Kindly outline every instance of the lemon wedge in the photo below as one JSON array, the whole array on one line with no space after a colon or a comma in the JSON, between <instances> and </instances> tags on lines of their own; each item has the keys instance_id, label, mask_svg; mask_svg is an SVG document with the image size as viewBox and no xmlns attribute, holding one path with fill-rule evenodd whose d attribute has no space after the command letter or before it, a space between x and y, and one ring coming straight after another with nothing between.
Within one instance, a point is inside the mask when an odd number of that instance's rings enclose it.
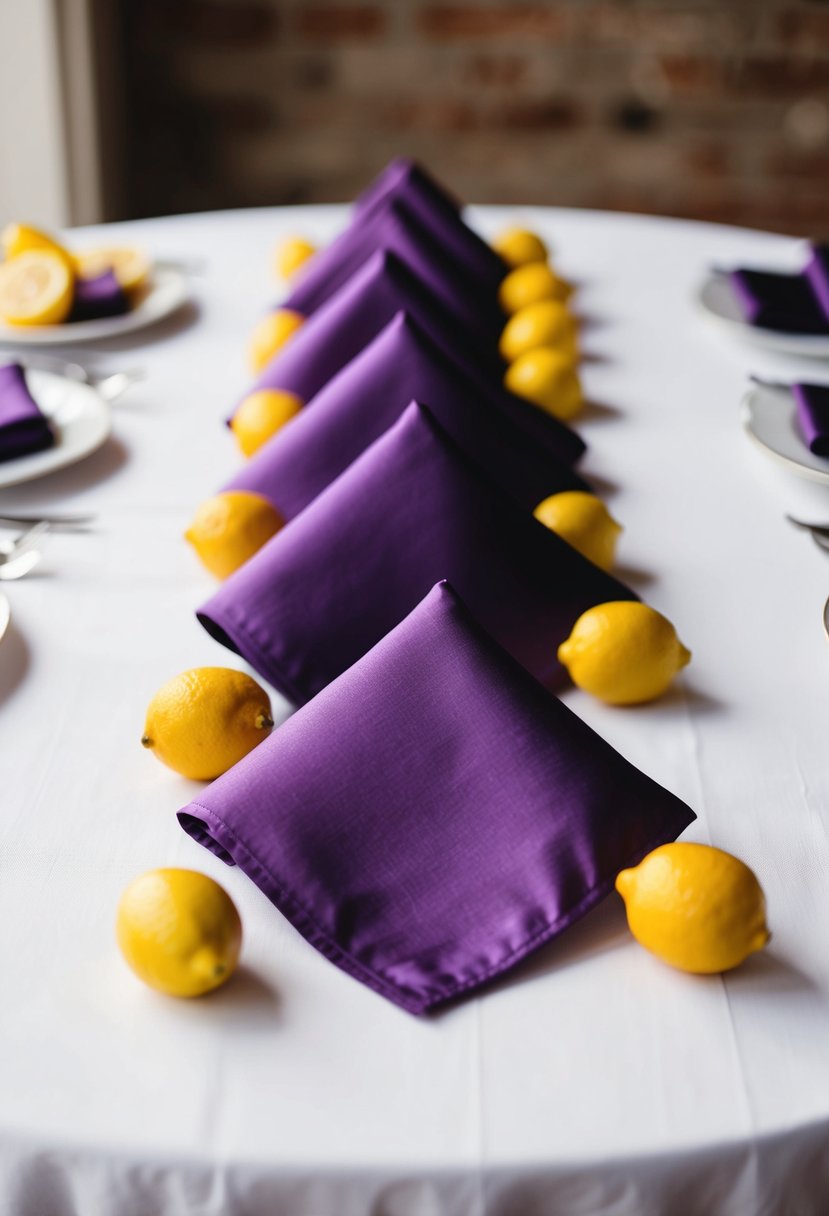
<instances>
[{"instance_id":1,"label":"lemon wedge","mask_svg":"<svg viewBox=\"0 0 829 1216\"><path fill-rule=\"evenodd\" d=\"M58 324L66 319L72 307L74 278L66 261L62 256L48 248L38 248L19 253L0 265L0 318L8 324L16 326L34 326Z\"/></svg>"},{"instance_id":2,"label":"lemon wedge","mask_svg":"<svg viewBox=\"0 0 829 1216\"><path fill-rule=\"evenodd\" d=\"M123 290L127 292L135 291L146 284L151 274L152 264L148 255L141 249L130 246L110 246L80 251L73 256L77 275L86 278L94 278L111 270Z\"/></svg>"}]
</instances>

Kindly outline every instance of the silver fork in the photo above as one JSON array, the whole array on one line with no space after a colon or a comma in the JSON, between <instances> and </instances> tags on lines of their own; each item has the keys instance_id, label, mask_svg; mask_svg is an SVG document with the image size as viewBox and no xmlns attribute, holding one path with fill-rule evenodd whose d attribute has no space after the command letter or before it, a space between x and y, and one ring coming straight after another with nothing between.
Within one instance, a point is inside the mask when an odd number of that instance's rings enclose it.
<instances>
[{"instance_id":1,"label":"silver fork","mask_svg":"<svg viewBox=\"0 0 829 1216\"><path fill-rule=\"evenodd\" d=\"M8 581L20 578L31 571L39 562L42 556L41 551L34 547L38 539L48 532L50 525L45 521L41 520L31 526L13 540L0 543L0 580Z\"/></svg>"},{"instance_id":2,"label":"silver fork","mask_svg":"<svg viewBox=\"0 0 829 1216\"><path fill-rule=\"evenodd\" d=\"M25 354L20 360L24 367L51 372L86 384L95 389L107 402L112 403L119 397L133 384L143 379L145 374L142 369L135 368L118 372L107 372L99 371L78 362L66 360L45 354L38 353L33 355Z\"/></svg>"}]
</instances>

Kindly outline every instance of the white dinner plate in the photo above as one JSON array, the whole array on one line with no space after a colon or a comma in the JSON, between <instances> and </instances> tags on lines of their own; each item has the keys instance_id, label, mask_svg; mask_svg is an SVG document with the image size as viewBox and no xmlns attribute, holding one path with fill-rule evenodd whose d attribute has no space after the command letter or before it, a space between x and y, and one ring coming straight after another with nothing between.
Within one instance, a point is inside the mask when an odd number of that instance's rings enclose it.
<instances>
[{"instance_id":1,"label":"white dinner plate","mask_svg":"<svg viewBox=\"0 0 829 1216\"><path fill-rule=\"evenodd\" d=\"M706 316L721 328L752 343L778 352L815 358L829 358L829 335L796 334L749 325L743 318L736 295L727 276L718 272L712 272L700 288L697 299Z\"/></svg>"},{"instance_id":2,"label":"white dinner plate","mask_svg":"<svg viewBox=\"0 0 829 1216\"><path fill-rule=\"evenodd\" d=\"M741 406L741 418L748 435L772 457L796 473L811 480L829 484L829 460L813 454L803 439L798 425L796 401L788 386L753 385L744 397Z\"/></svg>"},{"instance_id":3,"label":"white dinner plate","mask_svg":"<svg viewBox=\"0 0 829 1216\"><path fill-rule=\"evenodd\" d=\"M0 343L53 345L92 341L122 335L155 323L174 312L188 300L189 293L186 275L176 268L155 265L151 283L146 293L139 303L128 312L119 316L47 326L9 326L0 324Z\"/></svg>"},{"instance_id":4,"label":"white dinner plate","mask_svg":"<svg viewBox=\"0 0 829 1216\"><path fill-rule=\"evenodd\" d=\"M49 420L55 433L56 442L51 448L0 463L0 489L40 477L81 460L101 446L110 434L111 420L109 407L100 394L87 384L46 371L27 369L26 374L27 385L39 407Z\"/></svg>"},{"instance_id":5,"label":"white dinner plate","mask_svg":"<svg viewBox=\"0 0 829 1216\"><path fill-rule=\"evenodd\" d=\"M6 596L0 593L0 638L1 640L8 628L11 618L10 604Z\"/></svg>"}]
</instances>

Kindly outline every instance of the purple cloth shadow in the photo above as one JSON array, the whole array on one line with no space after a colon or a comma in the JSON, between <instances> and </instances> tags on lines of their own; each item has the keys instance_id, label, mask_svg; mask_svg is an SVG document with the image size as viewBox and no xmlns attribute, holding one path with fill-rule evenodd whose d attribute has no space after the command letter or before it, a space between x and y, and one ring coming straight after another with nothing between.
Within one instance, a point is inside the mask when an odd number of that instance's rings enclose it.
<instances>
[{"instance_id":1,"label":"purple cloth shadow","mask_svg":"<svg viewBox=\"0 0 829 1216\"><path fill-rule=\"evenodd\" d=\"M461 452L422 405L411 403L396 423L217 590L196 615L211 635L243 656L261 675L297 705L307 701L364 654L409 613L434 583L448 577L482 625L543 684L563 677L555 652L583 611L600 602L637 598L633 592L582 556L487 479Z\"/></svg>"},{"instance_id":2,"label":"purple cloth shadow","mask_svg":"<svg viewBox=\"0 0 829 1216\"><path fill-rule=\"evenodd\" d=\"M111 270L90 278L77 277L75 281L73 304L68 318L69 322L86 321L121 315L129 311L129 299Z\"/></svg>"},{"instance_id":3,"label":"purple cloth shadow","mask_svg":"<svg viewBox=\"0 0 829 1216\"><path fill-rule=\"evenodd\" d=\"M417 277L407 265L393 253L378 251L308 319L283 348L277 352L250 388L250 392L265 388L282 389L295 393L306 403L384 328L398 311L406 310L441 344L450 347L459 359L491 380L500 383L505 369L495 342L469 330Z\"/></svg>"},{"instance_id":4,"label":"purple cloth shadow","mask_svg":"<svg viewBox=\"0 0 829 1216\"><path fill-rule=\"evenodd\" d=\"M570 466L585 446L575 433L562 424L544 431L549 443L542 447L534 430L524 425L523 403L495 387L480 386L405 313L398 313L371 343L329 381L297 417L275 434L240 470L223 489L259 492L271 501L285 521L294 517L395 421L413 398L425 402L446 432L493 481L531 511L544 497L561 490L589 488Z\"/></svg>"},{"instance_id":5,"label":"purple cloth shadow","mask_svg":"<svg viewBox=\"0 0 829 1216\"><path fill-rule=\"evenodd\" d=\"M803 439L813 454L822 457L829 457L829 385L820 385L801 383L792 384L792 390L796 403L798 421Z\"/></svg>"},{"instance_id":6,"label":"purple cloth shadow","mask_svg":"<svg viewBox=\"0 0 829 1216\"><path fill-rule=\"evenodd\" d=\"M683 802L636 769L529 675L479 627L446 583L434 587L406 618L361 659L178 814L183 829L224 861L237 864L313 946L348 974L412 1014L422 1014L474 991L568 928L611 891L618 872L681 833L696 817Z\"/></svg>"},{"instance_id":7,"label":"purple cloth shadow","mask_svg":"<svg viewBox=\"0 0 829 1216\"><path fill-rule=\"evenodd\" d=\"M6 461L47 449L54 445L55 438L48 421L41 411L28 389L23 368L20 364L13 363L0 366L0 462Z\"/></svg>"},{"instance_id":8,"label":"purple cloth shadow","mask_svg":"<svg viewBox=\"0 0 829 1216\"><path fill-rule=\"evenodd\" d=\"M294 283L290 294L282 306L309 317L379 249L389 250L399 256L443 303L472 330L478 330L496 344L507 319L497 300L497 279L488 284L466 271L456 252L452 233L437 237L403 201L394 201L385 207L361 214L333 242L307 262ZM457 217L456 226L463 230L463 222Z\"/></svg>"}]
</instances>

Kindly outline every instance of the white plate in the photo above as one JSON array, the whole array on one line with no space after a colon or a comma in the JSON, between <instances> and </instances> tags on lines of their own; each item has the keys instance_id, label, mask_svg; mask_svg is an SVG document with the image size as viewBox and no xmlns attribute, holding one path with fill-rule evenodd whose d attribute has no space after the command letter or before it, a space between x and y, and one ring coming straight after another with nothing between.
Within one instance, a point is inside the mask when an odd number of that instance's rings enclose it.
<instances>
[{"instance_id":1,"label":"white plate","mask_svg":"<svg viewBox=\"0 0 829 1216\"><path fill-rule=\"evenodd\" d=\"M1 640L8 628L11 617L10 605L8 599L2 594L0 594L0 638Z\"/></svg>"},{"instance_id":2,"label":"white plate","mask_svg":"<svg viewBox=\"0 0 829 1216\"><path fill-rule=\"evenodd\" d=\"M0 324L0 343L51 345L85 342L122 335L155 323L169 315L185 303L189 295L187 280L182 272L171 267L155 266L148 292L137 306L120 316L46 326L8 326Z\"/></svg>"},{"instance_id":3,"label":"white plate","mask_svg":"<svg viewBox=\"0 0 829 1216\"><path fill-rule=\"evenodd\" d=\"M741 404L741 419L749 436L770 455L792 471L811 480L829 484L829 459L814 455L801 437L797 416L796 400L790 388L756 384L748 391Z\"/></svg>"},{"instance_id":4,"label":"white plate","mask_svg":"<svg viewBox=\"0 0 829 1216\"><path fill-rule=\"evenodd\" d=\"M698 301L707 317L722 328L754 344L779 352L816 358L829 358L829 335L796 334L749 325L743 318L738 301L730 282L725 274L713 272L704 282L698 293Z\"/></svg>"},{"instance_id":5,"label":"white plate","mask_svg":"<svg viewBox=\"0 0 829 1216\"><path fill-rule=\"evenodd\" d=\"M28 387L39 407L52 424L56 439L54 446L46 450L0 463L0 489L40 477L81 460L101 446L110 434L111 420L109 407L102 397L89 385L49 372L30 369L25 373Z\"/></svg>"}]
</instances>

